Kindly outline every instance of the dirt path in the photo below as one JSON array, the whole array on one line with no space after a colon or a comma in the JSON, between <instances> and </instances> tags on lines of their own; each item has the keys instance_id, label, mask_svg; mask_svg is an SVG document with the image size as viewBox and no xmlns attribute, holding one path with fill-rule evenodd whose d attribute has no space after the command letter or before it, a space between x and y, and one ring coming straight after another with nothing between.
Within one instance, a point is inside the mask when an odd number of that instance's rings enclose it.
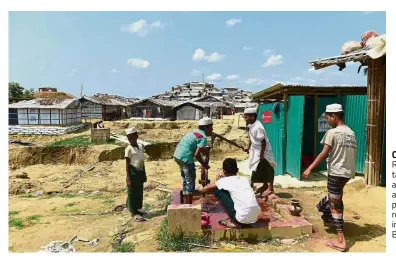
<instances>
[{"instance_id":1,"label":"dirt path","mask_svg":"<svg viewBox=\"0 0 396 258\"><path fill-rule=\"evenodd\" d=\"M151 218L145 223L134 223L127 211L99 215L125 202L125 161L121 160L82 164L45 164L31 165L14 169L9 172L9 207L10 217L9 240L10 252L36 252L43 246L54 240L69 241L74 235L91 240L98 237L99 243L95 248L82 242L72 244L79 252L107 252L111 250L114 238L124 232L126 241L135 243L135 252L156 252L158 247L155 234L159 231L160 225L165 216L164 207L168 194L154 189L158 186L169 189L180 188L180 172L175 162L170 159L145 162L149 181L145 184L144 206ZM351 252L382 252L386 251L385 222L385 188L379 187L370 188L359 181L348 185L345 190L344 198L345 212L345 234ZM326 193L326 188L288 189L276 189L278 195L287 202L294 198L299 199L304 209L303 214L316 227L316 232L310 239L299 239L280 242L276 240L263 243L248 243L244 242L232 243L215 243L221 249L212 249L198 248L193 250L200 252L329 252L333 251L323 245L325 240L334 236L334 232L325 230L315 206ZM157 137L158 141L170 142L180 139L183 134L195 128L196 122L173 123L169 122L150 122L123 121L106 123L112 130L121 132L126 127L139 124L143 141ZM246 159L246 154L221 143L217 146L218 152L212 156L209 176L212 181L221 169L222 160L226 157L233 157L239 160ZM244 130L231 129L234 121L231 117L220 122L215 127L215 131L224 134L228 138L239 141L244 141ZM40 144L73 136L73 134L56 138L34 137L28 139L34 142ZM74 135L86 134L86 131ZM78 215L83 211L87 215Z\"/></svg>"}]
</instances>

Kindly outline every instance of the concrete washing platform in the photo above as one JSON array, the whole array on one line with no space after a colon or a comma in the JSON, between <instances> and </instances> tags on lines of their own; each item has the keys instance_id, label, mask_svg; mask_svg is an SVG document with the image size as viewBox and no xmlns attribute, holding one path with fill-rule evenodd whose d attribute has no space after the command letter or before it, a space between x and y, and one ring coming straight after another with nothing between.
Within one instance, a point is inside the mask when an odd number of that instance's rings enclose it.
<instances>
[{"instance_id":1,"label":"concrete washing platform","mask_svg":"<svg viewBox=\"0 0 396 258\"><path fill-rule=\"evenodd\" d=\"M182 204L181 190L173 190L171 198L171 203L168 207L168 219L169 231L171 234L188 233L202 233L208 236L210 240L236 240L240 239L251 240L263 240L271 238L288 238L301 236L303 234L311 235L313 229L312 224L307 221L303 216L292 216L288 209L288 205L282 202L275 194L268 197L268 201L258 198L257 200L261 208L261 213L257 222L247 227L241 228L231 229L219 224L219 221L229 217L225 212L222 207L213 195L207 195L204 199L197 195L193 199L193 204ZM210 213L209 225L205 226L201 226L201 218L202 212Z\"/></svg>"}]
</instances>

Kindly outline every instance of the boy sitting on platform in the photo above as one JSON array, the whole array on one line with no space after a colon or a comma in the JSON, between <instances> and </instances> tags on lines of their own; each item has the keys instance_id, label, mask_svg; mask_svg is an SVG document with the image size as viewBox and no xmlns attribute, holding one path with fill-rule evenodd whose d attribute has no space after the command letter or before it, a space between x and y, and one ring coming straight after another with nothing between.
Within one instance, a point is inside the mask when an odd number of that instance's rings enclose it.
<instances>
[{"instance_id":1,"label":"boy sitting on platform","mask_svg":"<svg viewBox=\"0 0 396 258\"><path fill-rule=\"evenodd\" d=\"M219 221L220 224L230 228L235 228L237 225L242 226L257 222L259 215L261 211L257 201L253 190L250 185L249 178L237 175L238 169L236 159L226 158L223 163L223 169L224 177L219 179L215 183L205 186L200 192L207 193L212 192L219 201L222 206L229 217L228 219Z\"/></svg>"}]
</instances>

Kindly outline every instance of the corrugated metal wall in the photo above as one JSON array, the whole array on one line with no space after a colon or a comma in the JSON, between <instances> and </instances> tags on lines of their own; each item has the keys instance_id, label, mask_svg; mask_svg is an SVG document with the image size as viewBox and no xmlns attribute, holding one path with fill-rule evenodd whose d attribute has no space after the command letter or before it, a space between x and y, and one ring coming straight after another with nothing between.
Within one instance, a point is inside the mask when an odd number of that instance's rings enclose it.
<instances>
[{"instance_id":1,"label":"corrugated metal wall","mask_svg":"<svg viewBox=\"0 0 396 258\"><path fill-rule=\"evenodd\" d=\"M340 103L340 99L338 97L330 96L319 96L318 98L317 109L317 113L316 122L317 124L319 119L325 111L327 105L336 103ZM317 129L316 134L316 152L315 156L316 156L322 151L323 147L320 143L325 134L325 132L320 132ZM324 160L318 165L317 169L320 170L327 170L327 167L326 160ZM317 128L319 129L319 125Z\"/></svg>"},{"instance_id":2,"label":"corrugated metal wall","mask_svg":"<svg viewBox=\"0 0 396 258\"><path fill-rule=\"evenodd\" d=\"M286 113L287 117L287 127L286 150L286 172L299 180L301 177L301 167L303 127L304 108L305 96L289 96L288 99L288 109Z\"/></svg>"},{"instance_id":3,"label":"corrugated metal wall","mask_svg":"<svg viewBox=\"0 0 396 258\"><path fill-rule=\"evenodd\" d=\"M367 95L350 95L346 96L341 96L341 103L343 107L345 115L345 121L346 125L350 127L355 133L356 138L357 142L357 146L356 169L357 173L364 174L365 161L366 143L366 134L367 112Z\"/></svg>"},{"instance_id":4,"label":"corrugated metal wall","mask_svg":"<svg viewBox=\"0 0 396 258\"><path fill-rule=\"evenodd\" d=\"M272 119L271 123L262 123L265 128L269 139L277 166L275 170L275 175L282 175L284 172L284 158L283 156L285 135L284 132L284 107L283 103L279 103L279 112L275 113L273 111L274 103L265 103L260 105L258 111L258 118L260 122L262 122L261 117L262 119L262 112L267 111L271 111L272 115Z\"/></svg>"}]
</instances>

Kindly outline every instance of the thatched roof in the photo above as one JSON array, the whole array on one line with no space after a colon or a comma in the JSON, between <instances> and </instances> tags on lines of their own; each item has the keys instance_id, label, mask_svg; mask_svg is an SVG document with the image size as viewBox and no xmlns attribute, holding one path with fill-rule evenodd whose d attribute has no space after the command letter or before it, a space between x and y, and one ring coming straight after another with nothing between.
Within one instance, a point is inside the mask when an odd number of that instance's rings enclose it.
<instances>
[{"instance_id":1,"label":"thatched roof","mask_svg":"<svg viewBox=\"0 0 396 258\"><path fill-rule=\"evenodd\" d=\"M70 94L63 92L37 92L35 93L34 94L34 98L39 99L51 99L62 100L71 99L75 99L75 97Z\"/></svg>"}]
</instances>

